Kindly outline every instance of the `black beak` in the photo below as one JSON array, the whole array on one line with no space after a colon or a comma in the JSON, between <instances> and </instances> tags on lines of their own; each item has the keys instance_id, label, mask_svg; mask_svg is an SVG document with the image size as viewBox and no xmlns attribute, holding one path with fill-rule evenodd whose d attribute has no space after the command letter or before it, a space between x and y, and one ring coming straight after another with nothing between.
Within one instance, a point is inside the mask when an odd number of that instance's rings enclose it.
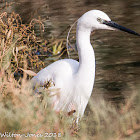
<instances>
[{"instance_id":1,"label":"black beak","mask_svg":"<svg viewBox=\"0 0 140 140\"><path fill-rule=\"evenodd\" d=\"M135 35L140 36L140 34L139 34L134 31L120 25L112 21L105 21L104 19L103 24L107 24L106 25L114 28L128 33Z\"/></svg>"}]
</instances>

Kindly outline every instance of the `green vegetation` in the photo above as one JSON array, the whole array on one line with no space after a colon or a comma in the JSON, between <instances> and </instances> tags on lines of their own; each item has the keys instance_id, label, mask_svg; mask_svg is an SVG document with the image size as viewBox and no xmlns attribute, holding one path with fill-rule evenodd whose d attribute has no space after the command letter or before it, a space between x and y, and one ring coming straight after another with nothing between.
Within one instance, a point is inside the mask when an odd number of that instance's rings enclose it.
<instances>
[{"instance_id":1,"label":"green vegetation","mask_svg":"<svg viewBox=\"0 0 140 140\"><path fill-rule=\"evenodd\" d=\"M88 106L88 110L86 114L82 119L79 126L72 122L72 116L69 116L63 112L61 112L58 114L51 109L50 105L50 101L49 92L46 88L42 90L42 94L38 95L34 95L34 91L30 85L29 76L35 75L35 73L30 70L37 69L41 69L44 65L43 60L40 59L40 55L48 57L44 52L47 52L58 57L63 54L64 50L65 40L61 39L52 39L44 40L36 36L34 29L34 25L37 23L42 31L44 30L44 26L40 20L32 20L29 25L22 24L22 21L19 15L14 13L8 15L6 12L0 14L0 134L7 132L19 134L43 134L47 137L48 135L44 133L49 133L51 139L64 139L69 140L73 139L78 140L92 140L90 139L99 140L135 140L140 138L140 91L136 87L132 94L126 99L125 104L119 105L121 107L117 108L103 99L104 98L91 99ZM28 139L44 139L44 137L37 137L33 136ZM16 137L11 139L24 139L24 137L16 136ZM14 77L20 73L21 74L18 79ZM54 134L61 134L61 138ZM39 55L36 53L39 51Z\"/></svg>"}]
</instances>

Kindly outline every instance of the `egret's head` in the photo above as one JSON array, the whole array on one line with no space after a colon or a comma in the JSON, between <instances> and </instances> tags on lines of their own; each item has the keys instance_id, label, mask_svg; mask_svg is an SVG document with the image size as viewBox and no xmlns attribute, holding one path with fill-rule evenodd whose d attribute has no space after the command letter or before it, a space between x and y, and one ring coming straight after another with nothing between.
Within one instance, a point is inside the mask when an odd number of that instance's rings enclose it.
<instances>
[{"instance_id":1,"label":"egret's head","mask_svg":"<svg viewBox=\"0 0 140 140\"><path fill-rule=\"evenodd\" d=\"M118 29L116 30L121 30L132 34L140 36L140 34L137 33L120 25L119 25L112 21L111 20L108 16L108 15L103 12L99 10L93 10L89 11L84 14L79 18L78 22L77 26L78 24L77 28L80 30L86 30L84 31L88 30L91 31L101 29L114 30Z\"/></svg>"},{"instance_id":2,"label":"egret's head","mask_svg":"<svg viewBox=\"0 0 140 140\"><path fill-rule=\"evenodd\" d=\"M92 10L90 11L89 11L84 14L79 18L78 23L78 27L82 29L92 30L101 29L112 29L112 28L107 26L107 25L102 24L102 20L111 21L111 20L108 16L108 15L101 11L97 10Z\"/></svg>"}]
</instances>

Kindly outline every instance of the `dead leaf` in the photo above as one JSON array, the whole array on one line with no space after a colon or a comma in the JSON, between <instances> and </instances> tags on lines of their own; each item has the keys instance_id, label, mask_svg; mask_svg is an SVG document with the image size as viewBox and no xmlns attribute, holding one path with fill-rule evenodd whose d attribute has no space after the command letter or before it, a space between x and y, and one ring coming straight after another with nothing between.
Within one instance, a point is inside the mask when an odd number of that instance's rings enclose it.
<instances>
[{"instance_id":1,"label":"dead leaf","mask_svg":"<svg viewBox=\"0 0 140 140\"><path fill-rule=\"evenodd\" d=\"M8 40L11 34L11 30L10 29L7 35L7 38Z\"/></svg>"},{"instance_id":2,"label":"dead leaf","mask_svg":"<svg viewBox=\"0 0 140 140\"><path fill-rule=\"evenodd\" d=\"M35 76L38 75L34 72L30 70L26 70L21 68L18 68L27 74L31 76Z\"/></svg>"}]
</instances>

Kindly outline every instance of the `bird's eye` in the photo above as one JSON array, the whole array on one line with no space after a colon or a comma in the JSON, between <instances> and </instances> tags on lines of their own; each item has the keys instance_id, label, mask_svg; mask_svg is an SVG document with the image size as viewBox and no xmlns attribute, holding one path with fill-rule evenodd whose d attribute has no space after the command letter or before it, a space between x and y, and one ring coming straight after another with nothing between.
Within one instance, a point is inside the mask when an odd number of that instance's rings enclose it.
<instances>
[{"instance_id":1,"label":"bird's eye","mask_svg":"<svg viewBox=\"0 0 140 140\"><path fill-rule=\"evenodd\" d=\"M102 20L99 16L97 19L98 22L103 23L103 18Z\"/></svg>"}]
</instances>

